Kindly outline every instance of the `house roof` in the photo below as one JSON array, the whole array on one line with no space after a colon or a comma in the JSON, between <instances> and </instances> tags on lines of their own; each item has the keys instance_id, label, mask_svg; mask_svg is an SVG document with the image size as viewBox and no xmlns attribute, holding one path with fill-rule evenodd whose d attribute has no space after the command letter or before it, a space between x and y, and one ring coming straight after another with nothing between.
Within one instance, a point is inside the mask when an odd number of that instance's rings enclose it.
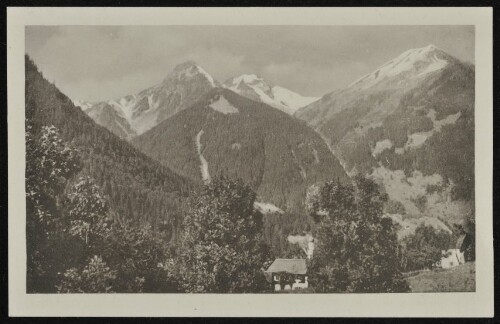
<instances>
[{"instance_id":1,"label":"house roof","mask_svg":"<svg viewBox=\"0 0 500 324\"><path fill-rule=\"evenodd\" d=\"M307 274L307 265L305 259L276 259L269 267L266 272L274 273L281 272L286 272L294 274Z\"/></svg>"}]
</instances>

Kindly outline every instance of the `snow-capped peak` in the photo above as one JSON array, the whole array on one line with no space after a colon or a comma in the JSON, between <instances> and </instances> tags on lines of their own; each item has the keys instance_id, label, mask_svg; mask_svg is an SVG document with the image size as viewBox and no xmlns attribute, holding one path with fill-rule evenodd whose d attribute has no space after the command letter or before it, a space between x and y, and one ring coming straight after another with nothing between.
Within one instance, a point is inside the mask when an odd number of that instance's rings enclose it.
<instances>
[{"instance_id":1,"label":"snow-capped peak","mask_svg":"<svg viewBox=\"0 0 500 324\"><path fill-rule=\"evenodd\" d=\"M434 45L431 44L425 47L412 49L406 51L394 59L381 66L373 72L365 75L348 86L363 89L369 88L385 80L399 75L403 73L410 73L414 77L420 77L432 72L438 71L442 69L455 59L445 52Z\"/></svg>"},{"instance_id":2,"label":"snow-capped peak","mask_svg":"<svg viewBox=\"0 0 500 324\"><path fill-rule=\"evenodd\" d=\"M113 108L116 112L116 117L121 118L129 124L130 129L134 131L134 135L139 135L151 129L162 121L178 112L191 106L211 90L219 86L219 83L203 68L193 61L187 61L176 66L166 77L162 82L145 89L137 93L112 100L103 101L90 106L97 108L92 113L91 117L95 120L99 118L98 114L103 113L105 109ZM90 115L90 109L84 111ZM79 102L78 106L82 106ZM83 110L87 106L83 106Z\"/></svg>"},{"instance_id":3,"label":"snow-capped peak","mask_svg":"<svg viewBox=\"0 0 500 324\"><path fill-rule=\"evenodd\" d=\"M239 84L240 82L249 83L253 83L256 81L263 81L263 79L258 76L254 74L244 74L240 76L232 79L232 84Z\"/></svg>"},{"instance_id":4,"label":"snow-capped peak","mask_svg":"<svg viewBox=\"0 0 500 324\"><path fill-rule=\"evenodd\" d=\"M237 77L231 78L224 83L222 86L241 95L254 100L259 101L281 110L289 114L293 114L296 110L309 104L319 99L315 97L305 97L285 88L278 86L273 86L257 75L253 74L244 74Z\"/></svg>"},{"instance_id":5,"label":"snow-capped peak","mask_svg":"<svg viewBox=\"0 0 500 324\"><path fill-rule=\"evenodd\" d=\"M197 65L197 63L196 62L192 60L188 60L175 66L173 70L174 73L177 72L183 71L191 68Z\"/></svg>"},{"instance_id":6,"label":"snow-capped peak","mask_svg":"<svg viewBox=\"0 0 500 324\"><path fill-rule=\"evenodd\" d=\"M201 67L198 65L196 65L196 67L199 73L205 76L206 79L210 82L213 87L216 87L216 85L215 81L212 76L208 73Z\"/></svg>"},{"instance_id":7,"label":"snow-capped peak","mask_svg":"<svg viewBox=\"0 0 500 324\"><path fill-rule=\"evenodd\" d=\"M194 77L198 75L202 75L211 85L213 87L217 86L216 82L212 76L204 69L194 61L190 60L176 66L173 71L165 80L169 80L173 78L176 79L189 78Z\"/></svg>"}]
</instances>

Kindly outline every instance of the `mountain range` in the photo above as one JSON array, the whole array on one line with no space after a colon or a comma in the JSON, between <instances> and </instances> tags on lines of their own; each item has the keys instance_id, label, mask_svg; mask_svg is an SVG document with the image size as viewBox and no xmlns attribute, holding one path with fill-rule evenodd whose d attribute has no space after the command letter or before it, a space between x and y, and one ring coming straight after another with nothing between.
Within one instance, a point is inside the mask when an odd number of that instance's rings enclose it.
<instances>
[{"instance_id":1,"label":"mountain range","mask_svg":"<svg viewBox=\"0 0 500 324\"><path fill-rule=\"evenodd\" d=\"M161 83L143 90L136 94L128 95L117 99L92 103L84 101L75 100L74 104L80 107L95 121L120 137L128 140L147 131L176 113L187 108L195 103L212 89L219 87L225 87L245 97L264 103L288 113L292 114L298 109L318 99L314 97L305 97L285 88L277 86L272 86L264 80L254 75L243 75L239 77L229 79L222 85L201 67L193 61L188 61L176 66Z\"/></svg>"},{"instance_id":2,"label":"mountain range","mask_svg":"<svg viewBox=\"0 0 500 324\"><path fill-rule=\"evenodd\" d=\"M263 205L275 210L297 207L306 187L323 179L361 173L376 180L389 195L387 213L408 215L414 217L430 216L454 222L474 211L474 65L459 60L433 45L409 50L343 88L331 92L320 98L305 97L279 86L270 84L256 74L245 74L220 83L194 62L189 61L179 65L159 84L132 95L114 100L95 103L75 102L95 121L120 137L129 141L139 150L187 179L200 183L215 174L224 173L241 177L259 193ZM336 167L337 161L343 166L343 173ZM325 147L335 156L330 158ZM319 165L314 165L319 153Z\"/></svg>"},{"instance_id":3,"label":"mountain range","mask_svg":"<svg viewBox=\"0 0 500 324\"><path fill-rule=\"evenodd\" d=\"M303 204L307 188L312 185L333 178L347 180L347 176L342 167L320 136L305 124L285 113L266 104L248 99L224 88L216 88L211 91L199 102L167 119L149 131L133 139L132 144L153 159L179 174L196 182L209 181L213 177L220 174L241 178L257 192L259 201L269 207L276 206L280 210L303 210Z\"/></svg>"}]
</instances>

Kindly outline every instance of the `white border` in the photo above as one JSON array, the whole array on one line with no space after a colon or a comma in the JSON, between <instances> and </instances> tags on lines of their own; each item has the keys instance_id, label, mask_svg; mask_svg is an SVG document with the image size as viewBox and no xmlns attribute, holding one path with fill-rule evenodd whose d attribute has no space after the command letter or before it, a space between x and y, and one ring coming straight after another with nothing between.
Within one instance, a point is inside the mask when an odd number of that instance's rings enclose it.
<instances>
[{"instance_id":1,"label":"white border","mask_svg":"<svg viewBox=\"0 0 500 324\"><path fill-rule=\"evenodd\" d=\"M401 316L418 317L492 317L494 308L492 206L493 144L492 121L493 112L492 69L492 8L486 8L48 8L11 8L7 8L8 81L8 112L9 214L9 316L16 316L207 316L242 316L325 317L336 316L359 317ZM24 171L25 159L24 136L24 29L25 25L475 25L476 105L475 121L476 159L476 217L477 229L476 293L376 294L283 294L277 295L167 294L59 295L26 295L25 192Z\"/></svg>"}]
</instances>

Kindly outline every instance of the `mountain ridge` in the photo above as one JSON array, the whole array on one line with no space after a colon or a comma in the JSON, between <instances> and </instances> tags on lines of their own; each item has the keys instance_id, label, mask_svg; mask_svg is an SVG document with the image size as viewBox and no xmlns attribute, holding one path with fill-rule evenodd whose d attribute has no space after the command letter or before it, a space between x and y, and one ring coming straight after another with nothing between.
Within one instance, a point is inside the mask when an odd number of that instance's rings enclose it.
<instances>
[{"instance_id":1,"label":"mountain ridge","mask_svg":"<svg viewBox=\"0 0 500 324\"><path fill-rule=\"evenodd\" d=\"M431 46L408 50L345 87L325 95L318 101L298 110L294 116L305 121L325 138L349 174L361 173L378 180L389 194L391 199L403 203L407 213L418 215L429 213L438 217L456 219L473 210L474 174L474 66L460 61L437 47Z\"/></svg>"},{"instance_id":2,"label":"mountain ridge","mask_svg":"<svg viewBox=\"0 0 500 324\"><path fill-rule=\"evenodd\" d=\"M319 99L315 97L305 97L283 87L270 85L261 78L254 75L245 75L227 80L225 84L221 84L211 76L208 72L195 62L191 60L179 64L159 83L134 94L106 101L90 102L77 100L73 100L74 105L81 107L95 121L100 125L106 127L121 138L128 140L147 131L178 112L192 105L200 99L210 90L219 87L225 87L248 98L268 104L272 107L292 114L299 108ZM231 86L230 81L238 82L238 86Z\"/></svg>"},{"instance_id":3,"label":"mountain ridge","mask_svg":"<svg viewBox=\"0 0 500 324\"><path fill-rule=\"evenodd\" d=\"M215 88L196 104L164 121L156 127L132 140L132 144L157 161L196 182L200 182L221 174L242 178L247 183L257 192L262 203L272 203L280 209L301 209L305 196L306 189L313 184L336 177L347 181L347 176L338 162L319 135L307 126L284 112L244 97L224 88Z\"/></svg>"},{"instance_id":4,"label":"mountain ridge","mask_svg":"<svg viewBox=\"0 0 500 324\"><path fill-rule=\"evenodd\" d=\"M260 101L285 112L291 115L300 108L305 106L319 99L319 97L306 97L283 87L270 84L260 77L254 74L244 74L237 77L230 78L223 83L223 87L231 90L243 96L253 100Z\"/></svg>"},{"instance_id":5,"label":"mountain ridge","mask_svg":"<svg viewBox=\"0 0 500 324\"><path fill-rule=\"evenodd\" d=\"M136 93L107 101L101 101L93 104L75 100L84 111L91 114L92 118L99 124L107 128L120 137L128 140L152 128L165 119L194 103L212 88L220 86L216 80L194 61L186 61L176 66L161 82Z\"/></svg>"}]
</instances>

